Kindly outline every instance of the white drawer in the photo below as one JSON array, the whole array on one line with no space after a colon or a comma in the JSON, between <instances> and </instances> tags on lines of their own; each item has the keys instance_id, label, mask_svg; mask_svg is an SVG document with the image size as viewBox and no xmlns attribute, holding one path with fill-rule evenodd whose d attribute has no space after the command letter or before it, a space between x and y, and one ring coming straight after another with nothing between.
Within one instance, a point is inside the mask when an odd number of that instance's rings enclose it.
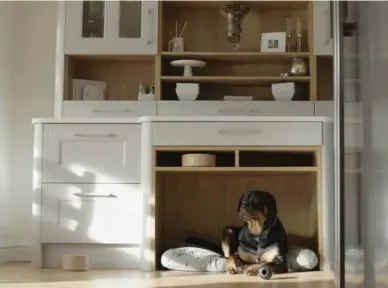
<instances>
[{"instance_id":1,"label":"white drawer","mask_svg":"<svg viewBox=\"0 0 388 288\"><path fill-rule=\"evenodd\" d=\"M140 183L140 124L45 124L44 129L43 152L43 182L47 182L56 183L60 182L71 183Z\"/></svg>"},{"instance_id":2,"label":"white drawer","mask_svg":"<svg viewBox=\"0 0 388 288\"><path fill-rule=\"evenodd\" d=\"M156 116L156 101L149 102L135 101L63 101L63 117L70 117L107 118L124 118L131 117L152 116Z\"/></svg>"},{"instance_id":3,"label":"white drawer","mask_svg":"<svg viewBox=\"0 0 388 288\"><path fill-rule=\"evenodd\" d=\"M310 101L280 102L270 101L186 101L159 101L157 104L157 116L193 116L197 115L206 116L314 116L314 103Z\"/></svg>"},{"instance_id":4,"label":"white drawer","mask_svg":"<svg viewBox=\"0 0 388 288\"><path fill-rule=\"evenodd\" d=\"M140 185L118 184L82 184L76 185L63 183L65 184L43 184L42 201L41 243L88 243L111 244L140 244L141 240L141 194Z\"/></svg>"},{"instance_id":5,"label":"white drawer","mask_svg":"<svg viewBox=\"0 0 388 288\"><path fill-rule=\"evenodd\" d=\"M241 145L267 145L290 146L297 145L301 146L322 145L322 124L319 122L186 122L182 123L166 122L157 122L153 124L152 140L153 145L166 146L218 146Z\"/></svg>"}]
</instances>

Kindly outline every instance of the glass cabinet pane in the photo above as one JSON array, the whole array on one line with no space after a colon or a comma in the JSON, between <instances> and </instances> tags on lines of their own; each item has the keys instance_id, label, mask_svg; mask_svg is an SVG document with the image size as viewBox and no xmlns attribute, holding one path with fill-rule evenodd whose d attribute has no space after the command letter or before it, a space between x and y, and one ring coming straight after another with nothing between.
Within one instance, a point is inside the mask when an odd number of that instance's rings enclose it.
<instances>
[{"instance_id":1,"label":"glass cabinet pane","mask_svg":"<svg viewBox=\"0 0 388 288\"><path fill-rule=\"evenodd\" d=\"M119 30L119 38L141 38L141 31L142 9L142 1L120 1L120 7Z\"/></svg>"},{"instance_id":2,"label":"glass cabinet pane","mask_svg":"<svg viewBox=\"0 0 388 288\"><path fill-rule=\"evenodd\" d=\"M87 38L103 38L104 36L105 16L104 18L105 10L105 1L83 1L82 30L82 37Z\"/></svg>"}]
</instances>

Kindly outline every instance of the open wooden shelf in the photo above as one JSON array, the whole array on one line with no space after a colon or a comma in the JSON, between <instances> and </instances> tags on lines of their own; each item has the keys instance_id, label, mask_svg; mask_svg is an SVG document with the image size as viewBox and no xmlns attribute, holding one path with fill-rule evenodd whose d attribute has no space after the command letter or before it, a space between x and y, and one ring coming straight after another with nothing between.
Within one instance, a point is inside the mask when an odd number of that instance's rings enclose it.
<instances>
[{"instance_id":1,"label":"open wooden shelf","mask_svg":"<svg viewBox=\"0 0 388 288\"><path fill-rule=\"evenodd\" d=\"M285 173L304 173L317 172L319 168L313 167L155 167L155 172L262 172Z\"/></svg>"},{"instance_id":2,"label":"open wooden shelf","mask_svg":"<svg viewBox=\"0 0 388 288\"><path fill-rule=\"evenodd\" d=\"M273 76L269 77L261 76L252 77L246 76L192 76L188 77L182 76L161 76L161 80L167 82L194 82L225 83L248 84L258 84L260 83L267 84L285 82L307 82L310 80L310 76L293 77L289 76L289 77L280 77Z\"/></svg>"},{"instance_id":3,"label":"open wooden shelf","mask_svg":"<svg viewBox=\"0 0 388 288\"><path fill-rule=\"evenodd\" d=\"M270 62L279 60L282 61L288 61L293 58L297 57L302 58L308 58L311 54L308 52L281 52L277 53L273 52L216 52L174 52L164 51L160 53L164 58L169 59L177 59L194 58L199 60L222 61L230 62L261 61Z\"/></svg>"},{"instance_id":4,"label":"open wooden shelf","mask_svg":"<svg viewBox=\"0 0 388 288\"><path fill-rule=\"evenodd\" d=\"M252 96L254 101L273 101L274 99L271 90L271 84L276 82L266 81L255 81L251 79L250 81L242 81L240 78L239 81L231 81L229 82L224 79L217 79L219 82L210 81L200 82L200 91L197 100L195 101L224 100L224 96ZM309 80L304 82L296 82L295 87L296 91L292 101L305 101L309 100L309 88L310 84ZM178 100L175 89L175 83L180 81L165 81L163 80L161 100ZM279 81L276 83L283 82L288 82L286 81Z\"/></svg>"},{"instance_id":5,"label":"open wooden shelf","mask_svg":"<svg viewBox=\"0 0 388 288\"><path fill-rule=\"evenodd\" d=\"M155 171L168 171L183 172L190 171L223 172L232 172L236 171L245 172L254 171L261 172L317 172L316 149L306 148L306 150L301 150L293 151L291 146L290 150L277 150L276 147L272 150L260 150L260 147L249 148L243 147L237 147L227 150L220 147L213 147L198 149L175 150L172 146L169 150L156 150ZM198 154L196 153L216 155L216 162L214 167L182 167L182 156L186 154Z\"/></svg>"},{"instance_id":6,"label":"open wooden shelf","mask_svg":"<svg viewBox=\"0 0 388 288\"><path fill-rule=\"evenodd\" d=\"M126 101L138 99L138 89L140 83L144 83L150 86L154 86L155 80L154 72L155 70L155 57L151 56L142 56L136 57L122 56L66 56L65 61L65 87L64 100L73 100L73 79L81 79L98 81L102 81L106 82L106 95L105 100L111 100L115 101L122 100Z\"/></svg>"}]
</instances>

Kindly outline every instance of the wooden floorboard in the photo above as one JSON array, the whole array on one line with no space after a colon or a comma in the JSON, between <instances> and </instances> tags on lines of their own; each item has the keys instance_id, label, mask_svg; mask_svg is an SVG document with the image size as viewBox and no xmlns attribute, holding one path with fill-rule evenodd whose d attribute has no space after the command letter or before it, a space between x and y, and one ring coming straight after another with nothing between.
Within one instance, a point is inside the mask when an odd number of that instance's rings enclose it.
<instances>
[{"instance_id":1,"label":"wooden floorboard","mask_svg":"<svg viewBox=\"0 0 388 288\"><path fill-rule=\"evenodd\" d=\"M0 266L0 288L63 288L98 288L103 287L122 288L166 288L170 287L179 288L246 288L256 287L265 288L306 288L310 287L319 288L335 288L332 273L326 272L317 272L295 273L274 276L271 280L267 281L262 280L258 277L249 277L242 275L209 274L201 273L167 272L142 273L138 271L124 270L93 270L86 272L67 272L60 270L38 270L32 269L28 263L18 263L14 264Z\"/></svg>"}]
</instances>

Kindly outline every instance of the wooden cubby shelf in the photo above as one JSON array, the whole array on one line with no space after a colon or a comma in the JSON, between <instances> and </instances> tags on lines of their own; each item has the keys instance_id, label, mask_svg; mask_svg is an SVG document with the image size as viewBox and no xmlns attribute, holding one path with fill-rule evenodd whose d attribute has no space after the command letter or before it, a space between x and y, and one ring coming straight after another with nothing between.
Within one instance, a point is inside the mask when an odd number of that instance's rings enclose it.
<instances>
[{"instance_id":1,"label":"wooden cubby shelf","mask_svg":"<svg viewBox=\"0 0 388 288\"><path fill-rule=\"evenodd\" d=\"M284 150L276 150L277 148L266 150L260 150L260 146L251 149L247 148L234 148L230 150L226 150L222 147L205 150L175 150L172 146L170 150L156 150L156 154L155 171L160 172L166 172L170 171L177 172L191 172L195 171L210 172L300 172L318 172L316 157L316 149L300 151ZM211 154L216 156L216 165L213 167L182 167L182 156L185 154L192 154L199 153Z\"/></svg>"}]
</instances>

